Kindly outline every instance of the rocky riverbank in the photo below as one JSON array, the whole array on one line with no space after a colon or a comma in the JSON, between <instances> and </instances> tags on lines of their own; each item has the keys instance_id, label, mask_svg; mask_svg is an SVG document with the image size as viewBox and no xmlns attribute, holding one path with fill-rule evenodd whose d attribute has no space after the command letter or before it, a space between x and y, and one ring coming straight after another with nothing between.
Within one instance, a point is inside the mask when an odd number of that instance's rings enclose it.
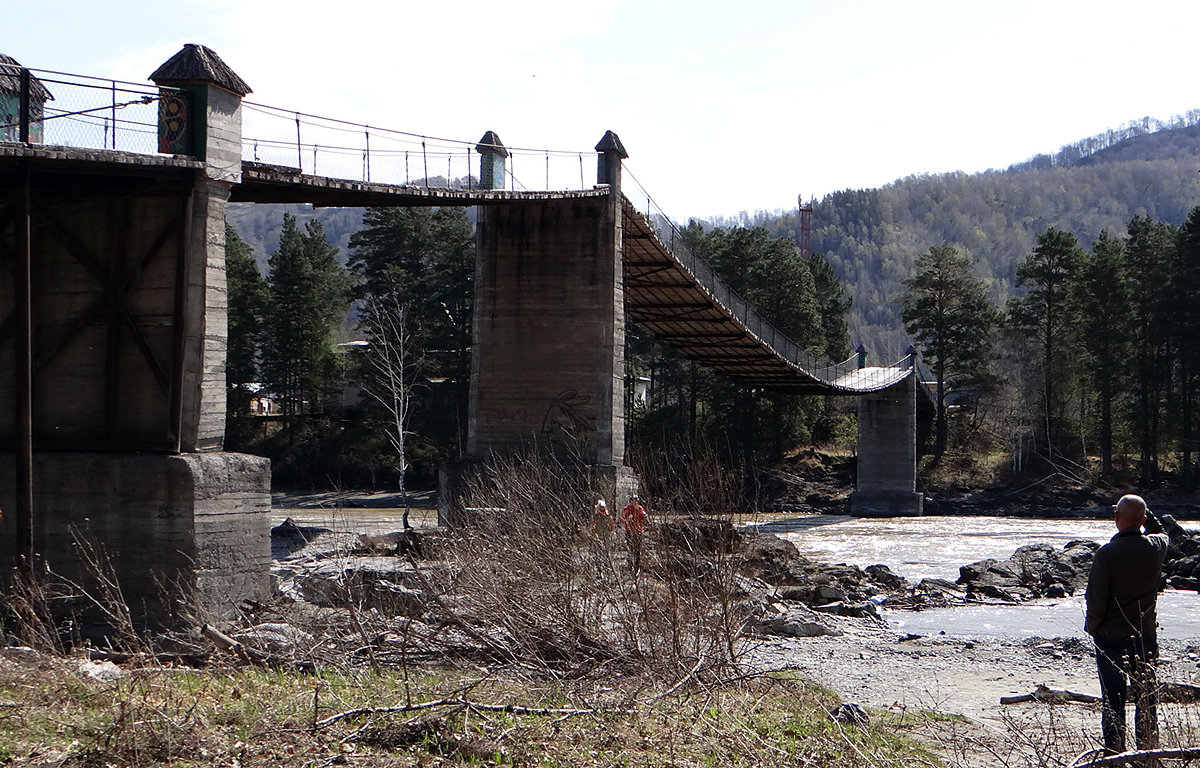
<instances>
[{"instance_id":1,"label":"rocky riverbank","mask_svg":"<svg viewBox=\"0 0 1200 768\"><path fill-rule=\"evenodd\" d=\"M958 581L924 579L914 584L885 566L830 565L802 556L792 543L769 533L703 520L671 520L659 522L646 562L647 585L665 574L664 566L686 567L690 577L704 571L701 562L733 564L729 608L744 625L737 647L737 661L748 670L792 669L833 689L845 701L901 714L931 709L967 715L972 721L947 721L947 730L934 729L923 736L959 750L954 766L993 765L998 754L1015 764L1026 764L1039 749L1081 752L1093 746L1100 727L1095 705L1000 704L1001 697L1028 695L1041 686L1095 696L1098 691L1091 649L1083 637L963 638L933 630L917 634L895 630L883 612L975 605L1018 604L1049 595L1081 592L1096 543L1072 542L1063 547L1036 544L1021 548L1011 558L964 564ZM431 629L448 624L445 611L462 605L450 594L438 606L419 574L437 572L447 543L436 529L424 528L420 554L395 554L410 543L411 535L368 536L288 523L275 530L277 578L281 593L311 606L335 606L350 591L367 611L402 611L408 639L397 627L385 634L375 652L386 655ZM1162 679L1181 683L1200 683L1200 649L1195 642L1163 641ZM576 543L577 552L624 557L621 538L594 540L582 531ZM1171 520L1173 568L1185 569L1194 535ZM488 642L453 629L455 653ZM1168 707L1163 712L1164 722L1182 716Z\"/></svg>"}]
</instances>

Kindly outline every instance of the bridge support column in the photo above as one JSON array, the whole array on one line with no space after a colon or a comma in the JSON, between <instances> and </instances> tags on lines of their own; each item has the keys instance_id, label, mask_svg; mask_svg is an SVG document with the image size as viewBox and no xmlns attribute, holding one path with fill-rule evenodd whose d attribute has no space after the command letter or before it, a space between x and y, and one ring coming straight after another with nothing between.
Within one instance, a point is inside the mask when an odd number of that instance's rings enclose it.
<instances>
[{"instance_id":1,"label":"bridge support column","mask_svg":"<svg viewBox=\"0 0 1200 768\"><path fill-rule=\"evenodd\" d=\"M856 489L849 499L849 514L860 517L920 516L923 512L923 494L916 491L916 475L917 461L916 376L909 376L899 383L882 391L860 396L858 410L858 453Z\"/></svg>"},{"instance_id":2,"label":"bridge support column","mask_svg":"<svg viewBox=\"0 0 1200 768\"><path fill-rule=\"evenodd\" d=\"M25 212L33 267L31 304L34 330L31 436L27 441L14 426L14 403L24 396L11 375L0 377L0 451L32 449L32 519L33 542L38 566L86 585L101 577L118 582L134 621L140 626L160 626L236 612L239 602L269 597L269 462L261 458L223 452L227 321L224 214L231 187L241 179L241 99L249 88L208 49L189 45L151 76L158 85L178 87L187 106L171 114L198 121L159 126L192 138L187 154L201 163L169 159L112 157L88 149L75 157L45 159L29 153L30 201ZM20 483L12 453L0 454L0 507L9 512ZM94 606L76 606L78 631L104 634L108 621ZM0 222L11 211L16 174L0 162ZM12 371L15 345L0 332L0 371ZM0 318L12 310L12 296L0 267ZM0 263L13 250L13 231L0 226ZM14 522L9 514L0 525L0 543L13 542ZM14 557L11 545L0 551L0 573Z\"/></svg>"},{"instance_id":3,"label":"bridge support column","mask_svg":"<svg viewBox=\"0 0 1200 768\"><path fill-rule=\"evenodd\" d=\"M533 450L548 453L578 469L581 481L611 500L635 492L636 480L624 464L624 308L620 198L615 193L480 207L478 221L472 370L467 449L469 460L486 460L491 454ZM442 520L452 523L457 502L452 468L444 478Z\"/></svg>"}]
</instances>

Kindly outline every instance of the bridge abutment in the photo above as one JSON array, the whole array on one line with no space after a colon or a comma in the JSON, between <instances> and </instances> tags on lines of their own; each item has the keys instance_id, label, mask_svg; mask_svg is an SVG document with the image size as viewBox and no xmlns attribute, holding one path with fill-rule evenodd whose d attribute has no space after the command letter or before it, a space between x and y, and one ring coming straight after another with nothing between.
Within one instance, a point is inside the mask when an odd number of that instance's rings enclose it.
<instances>
[{"instance_id":1,"label":"bridge abutment","mask_svg":"<svg viewBox=\"0 0 1200 768\"><path fill-rule=\"evenodd\" d=\"M191 157L161 156L115 165L102 151L25 147L20 158L0 164L1 250L31 268L26 302L18 276L10 286L0 279L0 317L28 312L32 319L32 356L25 357L11 330L0 323L0 370L28 370L32 385L22 385L22 376L0 376L0 447L11 451L0 474L1 541L30 537L33 566L84 584L105 575L118 582L136 622L160 626L195 616L231 614L240 602L269 597L269 461L223 451L227 301L224 211L231 189L241 176L241 98L249 89L210 50L189 45L151 76L158 85L181 88L189 123L179 123ZM29 555L19 547L0 553L0 563L28 564ZM107 572L100 575L89 551L99 557ZM104 625L102 614L82 615Z\"/></svg>"},{"instance_id":2,"label":"bridge abutment","mask_svg":"<svg viewBox=\"0 0 1200 768\"><path fill-rule=\"evenodd\" d=\"M916 411L918 378L915 374L886 389L860 396L858 406L858 452L856 489L849 498L849 514L860 517L918 516L923 514L923 494L916 490L917 468L917 416Z\"/></svg>"}]
</instances>

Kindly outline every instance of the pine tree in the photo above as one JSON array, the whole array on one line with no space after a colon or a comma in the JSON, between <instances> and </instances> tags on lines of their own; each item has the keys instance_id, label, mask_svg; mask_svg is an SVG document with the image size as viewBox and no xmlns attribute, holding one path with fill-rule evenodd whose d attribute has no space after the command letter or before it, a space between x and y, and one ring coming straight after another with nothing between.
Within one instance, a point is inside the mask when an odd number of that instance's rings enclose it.
<instances>
[{"instance_id":1,"label":"pine tree","mask_svg":"<svg viewBox=\"0 0 1200 768\"><path fill-rule=\"evenodd\" d=\"M1075 326L1075 310L1068 298L1084 255L1074 234L1051 228L1038 234L1035 249L1017 266L1016 275L1018 283L1026 288L1025 296L1009 301L1009 316L1012 327L1029 335L1040 352L1041 399L1039 420L1043 426L1045 442L1051 461L1061 449L1060 441L1065 430L1065 405L1059 397L1064 384L1071 379L1072 365L1066 342Z\"/></svg>"},{"instance_id":2,"label":"pine tree","mask_svg":"<svg viewBox=\"0 0 1200 768\"><path fill-rule=\"evenodd\" d=\"M850 337L846 316L853 305L853 299L846 296L843 285L830 263L822 254L814 253L808 262L814 281L814 288L824 336L824 348L821 352L821 356L833 362L843 361L851 355Z\"/></svg>"},{"instance_id":3,"label":"pine tree","mask_svg":"<svg viewBox=\"0 0 1200 768\"><path fill-rule=\"evenodd\" d=\"M1196 410L1200 397L1200 344L1195 343L1200 337L1200 206L1193 208L1179 232L1175 269L1176 277L1172 293L1175 319L1174 326L1178 358L1180 389L1180 438L1182 457L1181 463L1182 481L1186 487L1194 487L1197 480L1196 460Z\"/></svg>"},{"instance_id":4,"label":"pine tree","mask_svg":"<svg viewBox=\"0 0 1200 768\"><path fill-rule=\"evenodd\" d=\"M264 316L268 302L268 290L252 255L250 247L231 226L226 225L226 268L228 291L228 354L226 368L229 414L244 413L250 402L250 392L246 385L260 381L259 358Z\"/></svg>"},{"instance_id":5,"label":"pine tree","mask_svg":"<svg viewBox=\"0 0 1200 768\"><path fill-rule=\"evenodd\" d=\"M392 318L376 316L378 309L403 307L407 316L404 327L413 367L411 380L438 379L449 393L449 409L456 418L446 419L445 408L422 407L420 399L413 403L412 424L429 440L442 444L441 453L455 456L465 445L470 369L471 332L473 311L474 231L462 208L380 208L368 210L364 216L364 229L351 237L352 256L348 263L356 279L355 295L363 304L360 326L368 336L396 327Z\"/></svg>"},{"instance_id":6,"label":"pine tree","mask_svg":"<svg viewBox=\"0 0 1200 768\"><path fill-rule=\"evenodd\" d=\"M267 385L280 398L286 415L322 412L341 387L338 360L333 351L334 335L349 308L350 286L348 275L336 259L337 249L330 245L319 220L310 220L301 233L294 217L286 214L278 250L270 257L268 281L270 302L266 316L266 340L263 357L263 372Z\"/></svg>"},{"instance_id":7,"label":"pine tree","mask_svg":"<svg viewBox=\"0 0 1200 768\"><path fill-rule=\"evenodd\" d=\"M1152 485L1159 481L1159 451L1164 435L1162 422L1172 376L1171 327L1176 312L1171 299L1177 235L1173 227L1143 214L1132 218L1128 227L1129 238L1126 244L1124 276L1132 296L1137 297L1131 304L1131 330L1134 402L1134 427L1138 443L1142 483Z\"/></svg>"},{"instance_id":8,"label":"pine tree","mask_svg":"<svg viewBox=\"0 0 1200 768\"><path fill-rule=\"evenodd\" d=\"M936 384L935 441L933 455L935 463L945 453L948 443L946 404L947 385L951 381L965 387L981 379L990 362L992 331L999 319L999 314L987 297L984 284L972 275L970 261L954 247L933 247L916 259L917 276L904 281L905 292L898 298L906 331L914 337L924 359L931 364Z\"/></svg>"},{"instance_id":9,"label":"pine tree","mask_svg":"<svg viewBox=\"0 0 1200 768\"><path fill-rule=\"evenodd\" d=\"M1102 477L1110 482L1114 477L1113 452L1115 405L1122 391L1128 369L1127 361L1132 310L1127 283L1122 273L1124 250L1124 243L1105 229L1094 241L1091 252L1083 260L1073 298L1079 310L1081 348L1091 384L1096 394L1099 411L1099 437Z\"/></svg>"}]
</instances>

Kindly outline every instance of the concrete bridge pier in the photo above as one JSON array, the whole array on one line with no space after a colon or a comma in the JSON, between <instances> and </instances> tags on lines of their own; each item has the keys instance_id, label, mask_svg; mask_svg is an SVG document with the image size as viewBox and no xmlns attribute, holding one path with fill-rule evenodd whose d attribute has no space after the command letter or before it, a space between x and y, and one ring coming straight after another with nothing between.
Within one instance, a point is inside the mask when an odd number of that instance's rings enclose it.
<instances>
[{"instance_id":1,"label":"concrete bridge pier","mask_svg":"<svg viewBox=\"0 0 1200 768\"><path fill-rule=\"evenodd\" d=\"M225 276L224 207L241 174L241 99L250 89L209 49L189 45L151 76L157 84L182 89L162 96L158 157L23 145L0 153L0 372L0 505L6 517L0 525L0 577L17 565L96 587L97 569L118 582L136 627L147 627L230 613L243 601L269 597L269 462L262 458L223 452L227 300ZM79 611L77 630L112 623L85 603L59 608ZM31 318L30 344L23 344L6 317Z\"/></svg>"},{"instance_id":2,"label":"concrete bridge pier","mask_svg":"<svg viewBox=\"0 0 1200 768\"><path fill-rule=\"evenodd\" d=\"M636 490L637 478L624 464L625 413L623 243L619 161L626 155L615 134L608 132L599 146L600 180L607 188L581 194L549 195L543 200L479 206L472 369L467 448L468 462L486 460L490 455L527 451L549 452L580 471L580 480L611 501L623 501ZM453 523L456 503L455 468L443 475L441 521Z\"/></svg>"},{"instance_id":3,"label":"concrete bridge pier","mask_svg":"<svg viewBox=\"0 0 1200 768\"><path fill-rule=\"evenodd\" d=\"M914 372L895 385L880 391L860 396L858 407L858 452L856 489L849 498L849 514L860 517L884 517L919 516L923 514L923 494L916 490L917 470L917 377Z\"/></svg>"}]
</instances>

